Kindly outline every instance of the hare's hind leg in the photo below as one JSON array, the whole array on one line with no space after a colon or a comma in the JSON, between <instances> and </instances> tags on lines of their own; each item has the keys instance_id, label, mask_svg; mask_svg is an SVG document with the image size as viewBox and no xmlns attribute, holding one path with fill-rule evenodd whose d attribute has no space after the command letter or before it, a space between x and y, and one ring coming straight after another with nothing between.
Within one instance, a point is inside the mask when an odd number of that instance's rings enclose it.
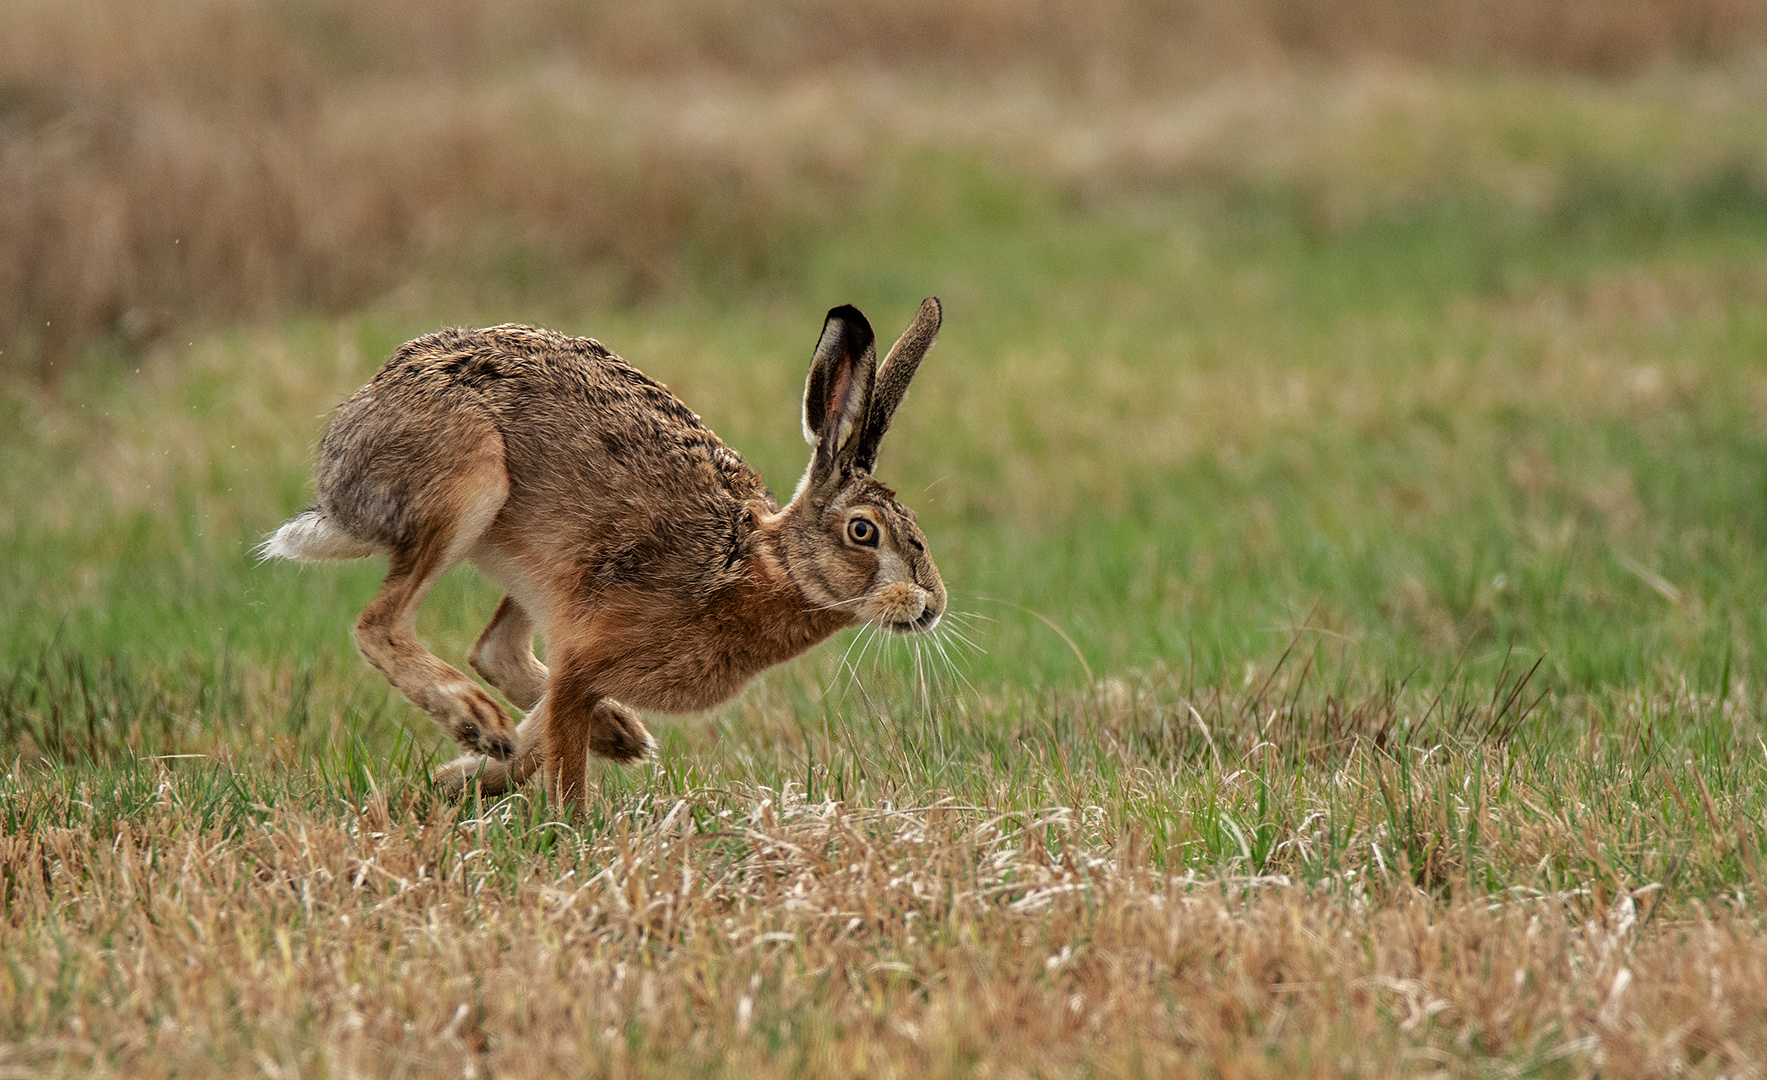
<instances>
[{"instance_id":1,"label":"hare's hind leg","mask_svg":"<svg viewBox=\"0 0 1767 1080\"><path fill-rule=\"evenodd\" d=\"M353 632L360 651L403 695L426 712L462 746L502 761L516 752L516 732L493 699L472 680L428 651L415 636L415 612L437 580L463 557L496 516L509 491L500 458L474 454L447 480L445 497L424 508L429 511L391 551L389 574L381 589L360 616Z\"/></svg>"},{"instance_id":2,"label":"hare's hind leg","mask_svg":"<svg viewBox=\"0 0 1767 1080\"><path fill-rule=\"evenodd\" d=\"M470 664L488 682L502 692L511 703L525 711L532 710L544 692L548 669L533 655L532 640L536 629L532 616L511 597L505 596L492 619L478 639L469 656Z\"/></svg>"},{"instance_id":3,"label":"hare's hind leg","mask_svg":"<svg viewBox=\"0 0 1767 1080\"><path fill-rule=\"evenodd\" d=\"M516 730L516 750L505 762L469 753L436 770L435 781L445 793L460 798L475 781L485 797L500 796L523 784L539 765L546 712L541 705L548 669L537 660L531 648L535 625L529 613L511 596L506 596L471 651L469 659L474 669L515 705L529 713Z\"/></svg>"}]
</instances>

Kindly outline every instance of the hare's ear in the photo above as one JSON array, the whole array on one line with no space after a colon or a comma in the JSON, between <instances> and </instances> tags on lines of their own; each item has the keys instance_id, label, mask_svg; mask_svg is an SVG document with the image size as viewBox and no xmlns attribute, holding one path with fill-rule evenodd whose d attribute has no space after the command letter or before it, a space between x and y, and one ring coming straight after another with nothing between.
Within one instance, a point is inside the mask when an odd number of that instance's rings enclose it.
<instances>
[{"instance_id":1,"label":"hare's ear","mask_svg":"<svg viewBox=\"0 0 1767 1080\"><path fill-rule=\"evenodd\" d=\"M860 436L869 407L877 365L875 338L870 324L856 308L846 304L830 311L815 351L806 385L804 423L805 439L815 447L810 477L817 481L833 474L836 462Z\"/></svg>"},{"instance_id":2,"label":"hare's ear","mask_svg":"<svg viewBox=\"0 0 1767 1080\"><path fill-rule=\"evenodd\" d=\"M880 444L916 370L936 338L942 319L942 307L937 297L928 297L922 304L914 320L892 348L878 373L865 422L860 433L854 441L852 451L854 463L867 472L874 467Z\"/></svg>"}]
</instances>

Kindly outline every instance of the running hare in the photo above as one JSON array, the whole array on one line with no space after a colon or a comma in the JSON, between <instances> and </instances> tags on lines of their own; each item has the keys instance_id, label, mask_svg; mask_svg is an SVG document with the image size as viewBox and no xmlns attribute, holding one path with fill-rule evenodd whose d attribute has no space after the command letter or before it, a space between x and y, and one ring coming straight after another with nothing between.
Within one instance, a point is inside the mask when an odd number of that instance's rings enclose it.
<instances>
[{"instance_id":1,"label":"running hare","mask_svg":"<svg viewBox=\"0 0 1767 1080\"><path fill-rule=\"evenodd\" d=\"M930 297L879 368L872 327L851 305L829 311L805 385L804 427L812 459L790 502L782 508L757 475L672 394L596 342L524 326L445 330L408 342L334 415L322 440L315 505L267 538L264 555L306 561L388 554L390 574L355 624L354 638L364 657L471 753L444 767L437 779L455 793L477 779L487 793L506 792L542 765L554 791L568 799L584 794L586 751L624 763L647 756L654 744L632 707L671 712L702 710L730 698L759 671L795 656L846 626L873 620L903 633L932 629L945 609L946 592L912 512L871 475L882 436L940 326L941 305ZM469 655L473 668L528 716L516 729L485 690L424 648L414 634L414 613L439 576L467 558L507 593ZM536 628L544 635L548 667L531 650Z\"/></svg>"}]
</instances>

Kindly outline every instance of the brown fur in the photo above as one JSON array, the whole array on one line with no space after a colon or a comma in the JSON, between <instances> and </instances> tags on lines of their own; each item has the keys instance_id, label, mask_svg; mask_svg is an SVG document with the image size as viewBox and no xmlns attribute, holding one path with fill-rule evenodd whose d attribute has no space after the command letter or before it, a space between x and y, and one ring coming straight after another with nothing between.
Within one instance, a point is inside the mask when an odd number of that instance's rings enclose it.
<instances>
[{"instance_id":1,"label":"brown fur","mask_svg":"<svg viewBox=\"0 0 1767 1080\"><path fill-rule=\"evenodd\" d=\"M316 507L292 520L266 543L267 554L306 559L385 550L390 574L357 623L356 642L368 661L475 756L445 768L441 782L458 791L475 777L488 791L506 791L543 765L564 798L583 794L585 752L625 762L643 758L653 745L633 707L671 712L699 711L729 698L760 670L795 656L846 626L873 619L905 632L931 628L943 611L946 593L912 513L870 475L881 437L912 373L938 331L940 306L929 299L880 372L870 325L851 307L831 310L807 380L805 414L813 462L792 501L782 509L755 473L674 396L596 342L523 326L441 331L405 344L334 416L322 444ZM415 611L437 577L468 558L508 593L471 653L472 667L529 716L516 730L484 690L422 647L412 631ZM551 672L531 652L536 628L545 636Z\"/></svg>"}]
</instances>

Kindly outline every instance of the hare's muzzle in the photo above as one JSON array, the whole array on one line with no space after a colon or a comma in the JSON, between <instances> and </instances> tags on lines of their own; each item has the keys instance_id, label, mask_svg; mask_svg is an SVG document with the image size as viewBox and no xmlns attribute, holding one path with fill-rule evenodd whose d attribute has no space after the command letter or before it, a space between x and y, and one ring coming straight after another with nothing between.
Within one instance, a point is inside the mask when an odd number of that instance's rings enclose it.
<instances>
[{"instance_id":1,"label":"hare's muzzle","mask_svg":"<svg viewBox=\"0 0 1767 1080\"><path fill-rule=\"evenodd\" d=\"M942 597L932 591L912 583L897 581L886 586L873 595L871 608L877 618L897 633L917 633L932 629L941 617L943 609Z\"/></svg>"}]
</instances>

